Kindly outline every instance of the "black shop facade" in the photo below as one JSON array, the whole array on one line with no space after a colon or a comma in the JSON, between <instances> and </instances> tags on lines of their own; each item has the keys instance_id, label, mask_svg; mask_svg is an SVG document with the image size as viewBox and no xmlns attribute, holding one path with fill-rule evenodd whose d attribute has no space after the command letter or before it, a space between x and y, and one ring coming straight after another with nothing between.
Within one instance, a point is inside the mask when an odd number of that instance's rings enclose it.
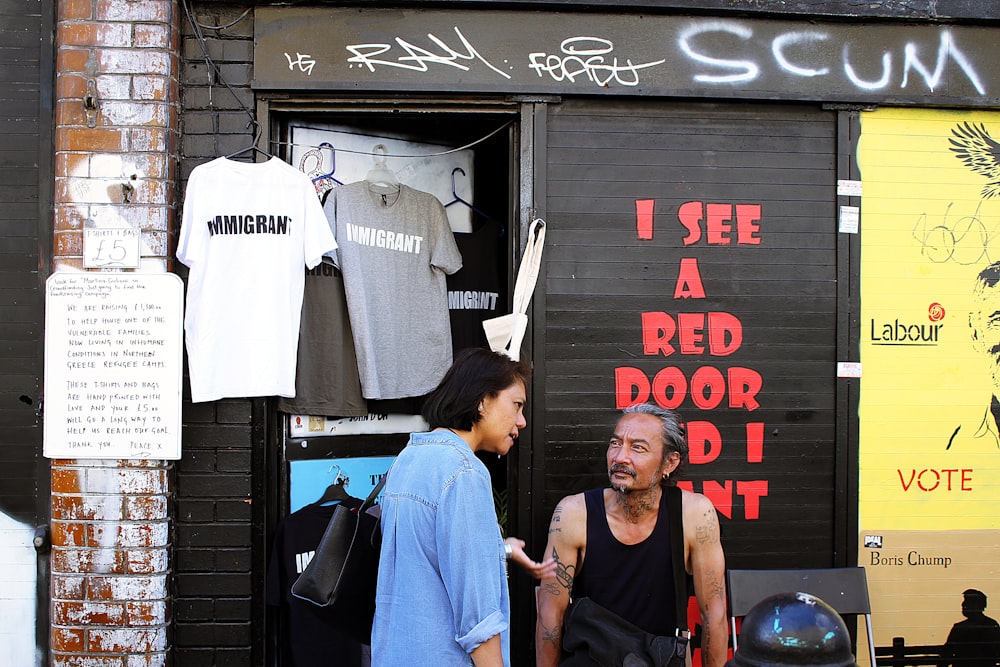
<instances>
[{"instance_id":1,"label":"black shop facade","mask_svg":"<svg viewBox=\"0 0 1000 667\"><path fill-rule=\"evenodd\" d=\"M252 96L262 135L257 143L310 175L320 194L379 169L442 200L467 268L489 272L494 288L448 286L455 346L481 343L481 321L510 311L517 272L535 220L545 221L544 248L521 352L535 367L525 428L515 449L503 461L490 461L502 530L527 540L529 553L541 555L552 509L562 496L606 483L603 452L618 409L647 400L679 411L686 422L692 460L682 486L709 496L720 513L728 566L737 568L828 567L859 564L860 389L862 176L857 159L864 116L888 107L978 112L997 108L996 32L980 26L853 22L601 12L259 6L254 11ZM255 455L255 482L267 498L258 546L270 561L275 536L288 516L317 501L333 486L364 499L420 422L418 397L364 403L351 415L316 414L268 400L265 453ZM512 575L512 655L518 665L532 661L533 582ZM279 606L267 607L267 655L287 663L289 619Z\"/></svg>"}]
</instances>

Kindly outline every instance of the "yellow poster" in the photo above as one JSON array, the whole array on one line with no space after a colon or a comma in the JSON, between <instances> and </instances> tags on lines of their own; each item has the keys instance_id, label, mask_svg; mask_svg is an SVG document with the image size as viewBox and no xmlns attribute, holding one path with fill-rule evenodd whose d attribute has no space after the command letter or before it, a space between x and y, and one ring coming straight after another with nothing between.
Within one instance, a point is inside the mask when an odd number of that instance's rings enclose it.
<instances>
[{"instance_id":1,"label":"yellow poster","mask_svg":"<svg viewBox=\"0 0 1000 667\"><path fill-rule=\"evenodd\" d=\"M869 530L982 530L1000 528L1000 433L997 429L1000 391L1000 113L925 109L882 109L862 114L858 162L861 173L861 359L859 524Z\"/></svg>"},{"instance_id":2,"label":"yellow poster","mask_svg":"<svg viewBox=\"0 0 1000 667\"><path fill-rule=\"evenodd\" d=\"M995 620L1000 617L1000 562L995 558L998 533L994 531L869 531L863 529L859 546L859 564L866 569L872 613L872 626L877 662L888 665L891 658L899 665L933 665L937 667L978 667L995 664L1000 654L1000 628ZM858 657L868 655L867 636L859 631Z\"/></svg>"}]
</instances>

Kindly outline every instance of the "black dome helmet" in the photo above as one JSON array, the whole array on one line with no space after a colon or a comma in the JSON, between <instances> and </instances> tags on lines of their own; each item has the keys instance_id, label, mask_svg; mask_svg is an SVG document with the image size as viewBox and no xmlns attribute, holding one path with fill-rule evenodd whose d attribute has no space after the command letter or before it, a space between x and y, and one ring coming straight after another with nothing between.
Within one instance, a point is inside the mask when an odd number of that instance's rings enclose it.
<instances>
[{"instance_id":1,"label":"black dome helmet","mask_svg":"<svg viewBox=\"0 0 1000 667\"><path fill-rule=\"evenodd\" d=\"M858 667L852 650L851 637L843 620L837 612L820 598L806 593L797 592L772 595L753 606L744 618L736 651L725 667Z\"/></svg>"}]
</instances>

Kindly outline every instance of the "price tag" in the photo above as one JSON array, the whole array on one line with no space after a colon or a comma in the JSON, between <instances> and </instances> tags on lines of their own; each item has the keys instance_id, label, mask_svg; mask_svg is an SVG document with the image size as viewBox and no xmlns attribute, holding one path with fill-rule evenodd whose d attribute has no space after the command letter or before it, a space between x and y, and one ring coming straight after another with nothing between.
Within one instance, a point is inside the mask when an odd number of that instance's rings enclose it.
<instances>
[{"instance_id":1,"label":"price tag","mask_svg":"<svg viewBox=\"0 0 1000 667\"><path fill-rule=\"evenodd\" d=\"M110 229L84 229L83 248L84 268L138 268L140 264L140 245L141 231L133 228L114 228Z\"/></svg>"}]
</instances>

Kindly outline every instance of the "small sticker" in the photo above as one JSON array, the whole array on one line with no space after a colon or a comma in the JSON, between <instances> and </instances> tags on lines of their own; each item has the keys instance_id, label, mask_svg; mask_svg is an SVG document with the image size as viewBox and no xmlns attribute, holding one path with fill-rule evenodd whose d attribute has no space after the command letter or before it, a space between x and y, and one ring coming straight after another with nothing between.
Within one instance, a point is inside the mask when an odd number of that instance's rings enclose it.
<instances>
[{"instance_id":1,"label":"small sticker","mask_svg":"<svg viewBox=\"0 0 1000 667\"><path fill-rule=\"evenodd\" d=\"M838 362L837 367L837 378L860 378L862 374L861 371L861 362Z\"/></svg>"},{"instance_id":2,"label":"small sticker","mask_svg":"<svg viewBox=\"0 0 1000 667\"><path fill-rule=\"evenodd\" d=\"M862 185L861 181L855 180L846 180L842 179L837 181L837 196L853 196L858 197L862 196Z\"/></svg>"}]
</instances>

